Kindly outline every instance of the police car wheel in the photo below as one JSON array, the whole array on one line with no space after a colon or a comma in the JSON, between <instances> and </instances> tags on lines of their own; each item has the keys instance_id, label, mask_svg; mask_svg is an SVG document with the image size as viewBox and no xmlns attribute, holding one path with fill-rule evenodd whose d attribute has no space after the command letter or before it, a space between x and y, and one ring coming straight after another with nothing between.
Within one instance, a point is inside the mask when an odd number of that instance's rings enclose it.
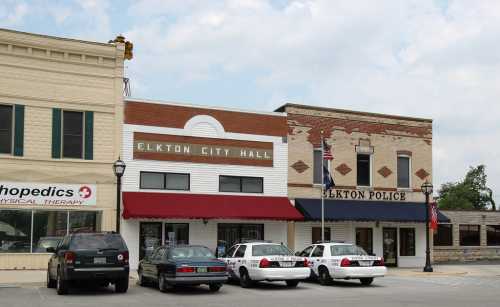
<instances>
[{"instance_id":1,"label":"police car wheel","mask_svg":"<svg viewBox=\"0 0 500 307\"><path fill-rule=\"evenodd\" d=\"M328 285L332 282L332 278L331 278L327 268L323 267L320 267L319 270L318 275L319 283L322 285Z\"/></svg>"},{"instance_id":2,"label":"police car wheel","mask_svg":"<svg viewBox=\"0 0 500 307\"><path fill-rule=\"evenodd\" d=\"M245 288L249 288L253 286L253 282L250 277L246 269L242 268L240 274L240 283L241 287Z\"/></svg>"},{"instance_id":3,"label":"police car wheel","mask_svg":"<svg viewBox=\"0 0 500 307\"><path fill-rule=\"evenodd\" d=\"M369 285L373 282L373 278L361 278L360 281L362 285Z\"/></svg>"}]
</instances>

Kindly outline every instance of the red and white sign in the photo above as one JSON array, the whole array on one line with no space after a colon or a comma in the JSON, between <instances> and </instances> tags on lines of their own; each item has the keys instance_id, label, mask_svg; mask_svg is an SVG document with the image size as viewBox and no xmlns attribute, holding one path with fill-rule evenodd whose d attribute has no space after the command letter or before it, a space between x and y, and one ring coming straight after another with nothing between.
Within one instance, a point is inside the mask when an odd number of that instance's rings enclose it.
<instances>
[{"instance_id":1,"label":"red and white sign","mask_svg":"<svg viewBox=\"0 0 500 307\"><path fill-rule=\"evenodd\" d=\"M429 207L430 213L430 223L429 227L434 230L437 230L438 222L437 210L437 206L436 202L433 202L429 204L430 208Z\"/></svg>"},{"instance_id":2,"label":"red and white sign","mask_svg":"<svg viewBox=\"0 0 500 307\"><path fill-rule=\"evenodd\" d=\"M90 184L70 184L48 183L34 183L12 182L0 182L0 205L36 205L61 206L96 205L96 185Z\"/></svg>"}]
</instances>

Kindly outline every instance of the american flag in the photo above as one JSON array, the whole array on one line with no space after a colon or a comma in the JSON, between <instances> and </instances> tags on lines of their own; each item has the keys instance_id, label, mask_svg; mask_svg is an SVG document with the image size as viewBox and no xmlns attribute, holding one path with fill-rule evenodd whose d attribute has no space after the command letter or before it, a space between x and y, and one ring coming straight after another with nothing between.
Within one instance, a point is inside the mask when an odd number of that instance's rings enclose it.
<instances>
[{"instance_id":1,"label":"american flag","mask_svg":"<svg viewBox=\"0 0 500 307\"><path fill-rule=\"evenodd\" d=\"M327 141L323 140L323 159L326 160L333 160L333 156L331 152L330 147L326 142Z\"/></svg>"},{"instance_id":2,"label":"american flag","mask_svg":"<svg viewBox=\"0 0 500 307\"><path fill-rule=\"evenodd\" d=\"M430 228L434 230L437 230L438 222L437 210L437 206L436 202L432 202L434 203L430 203L430 209L429 207L430 213Z\"/></svg>"}]
</instances>

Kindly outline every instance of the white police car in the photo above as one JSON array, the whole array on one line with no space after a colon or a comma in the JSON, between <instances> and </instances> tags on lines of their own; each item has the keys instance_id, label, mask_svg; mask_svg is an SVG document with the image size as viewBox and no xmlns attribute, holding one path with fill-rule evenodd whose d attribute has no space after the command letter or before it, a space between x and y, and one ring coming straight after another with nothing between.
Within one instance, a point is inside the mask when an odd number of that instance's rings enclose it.
<instances>
[{"instance_id":1,"label":"white police car","mask_svg":"<svg viewBox=\"0 0 500 307\"><path fill-rule=\"evenodd\" d=\"M298 256L306 257L311 268L313 276L318 278L319 282L323 285L329 284L334 279L359 279L363 285L370 285L375 277L382 277L386 275L387 271L383 258L369 255L360 247L356 245L347 243L319 243L308 246L301 252L297 253Z\"/></svg>"},{"instance_id":2,"label":"white police car","mask_svg":"<svg viewBox=\"0 0 500 307\"><path fill-rule=\"evenodd\" d=\"M295 256L285 245L281 244L260 241L258 242L253 242L237 244L230 248L220 259L226 262L230 279L238 279L242 287L246 288L251 287L256 281L285 281L288 287L296 287L300 281L310 277L310 269L306 258Z\"/></svg>"}]
</instances>

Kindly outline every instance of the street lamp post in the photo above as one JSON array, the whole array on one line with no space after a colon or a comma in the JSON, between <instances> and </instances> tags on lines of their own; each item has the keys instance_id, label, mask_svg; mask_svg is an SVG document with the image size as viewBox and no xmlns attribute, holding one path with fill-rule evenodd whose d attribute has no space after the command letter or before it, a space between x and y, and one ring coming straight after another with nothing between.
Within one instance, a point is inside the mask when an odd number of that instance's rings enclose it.
<instances>
[{"instance_id":1,"label":"street lamp post","mask_svg":"<svg viewBox=\"0 0 500 307\"><path fill-rule=\"evenodd\" d=\"M433 270L430 259L430 255L429 228L429 197L433 192L433 185L427 181L426 181L422 184L421 189L423 194L424 192L425 197L425 201L426 221L426 261L425 266L423 270L425 272L433 272Z\"/></svg>"},{"instance_id":2,"label":"street lamp post","mask_svg":"<svg viewBox=\"0 0 500 307\"><path fill-rule=\"evenodd\" d=\"M124 162L119 158L115 161L113 165L113 171L115 175L117 178L117 193L116 214L116 232L120 234L120 222L121 200L121 178L123 175L125 171L126 166Z\"/></svg>"}]
</instances>

